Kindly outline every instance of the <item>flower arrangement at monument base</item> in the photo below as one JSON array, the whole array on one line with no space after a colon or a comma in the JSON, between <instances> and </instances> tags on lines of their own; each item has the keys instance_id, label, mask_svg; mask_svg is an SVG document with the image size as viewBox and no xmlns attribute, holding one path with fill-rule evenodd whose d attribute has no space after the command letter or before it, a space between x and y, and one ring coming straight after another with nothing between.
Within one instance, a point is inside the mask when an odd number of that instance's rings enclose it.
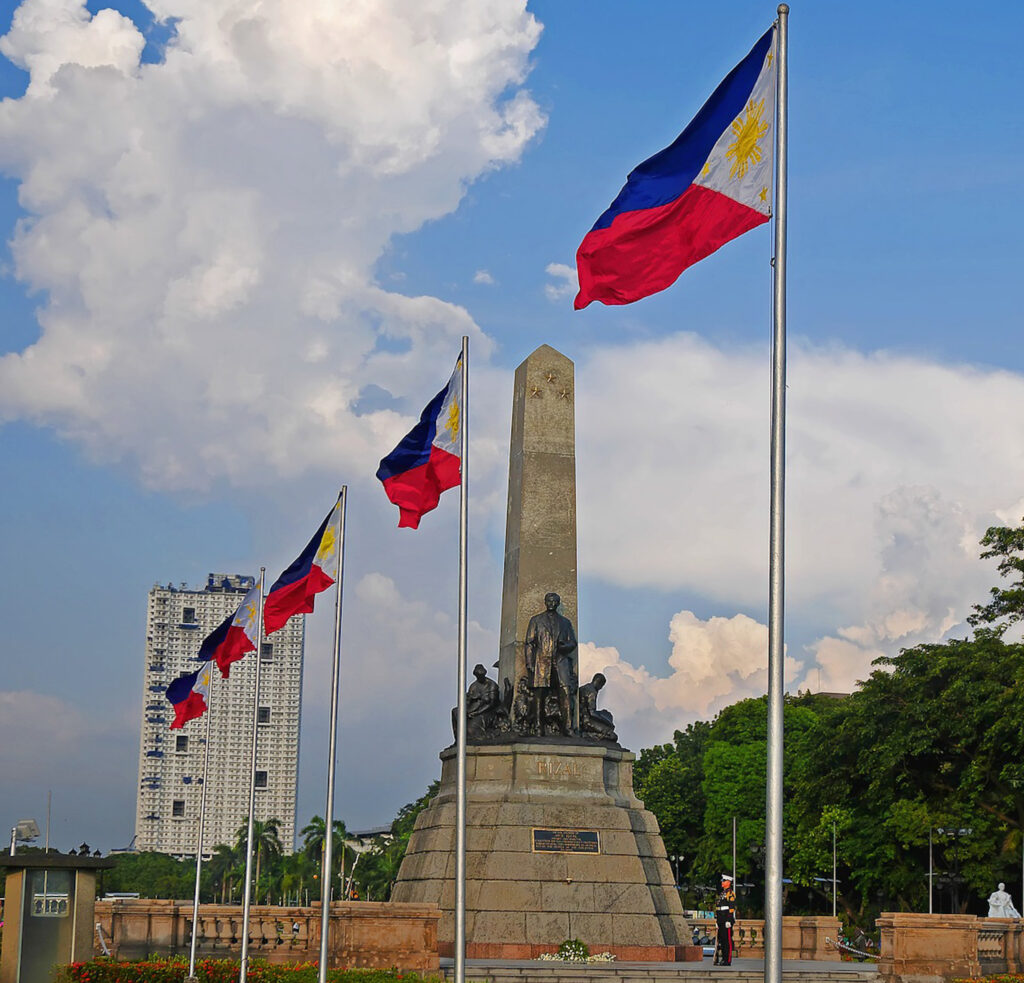
<instances>
[{"instance_id":1,"label":"flower arrangement at monument base","mask_svg":"<svg viewBox=\"0 0 1024 983\"><path fill-rule=\"evenodd\" d=\"M588 946L579 939L571 939L561 943L556 953L544 953L537 957L540 961L556 961L578 963L590 963L611 962L615 961L615 955L607 951L602 953L590 955Z\"/></svg>"}]
</instances>

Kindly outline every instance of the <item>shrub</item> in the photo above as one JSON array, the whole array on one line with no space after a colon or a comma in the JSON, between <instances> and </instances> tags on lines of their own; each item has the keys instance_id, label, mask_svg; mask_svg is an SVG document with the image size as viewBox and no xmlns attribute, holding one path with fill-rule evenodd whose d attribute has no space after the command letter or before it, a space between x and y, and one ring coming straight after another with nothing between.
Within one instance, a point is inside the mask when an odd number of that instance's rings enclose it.
<instances>
[{"instance_id":1,"label":"shrub","mask_svg":"<svg viewBox=\"0 0 1024 983\"><path fill-rule=\"evenodd\" d=\"M161 960L80 962L60 967L56 975L56 983L184 983L189 965L179 957ZM270 965L256 960L251 963L247 975L251 983L317 983L318 969L316 962L281 965ZM396 969L348 969L344 970L328 970L327 979L330 983L406 983L441 983L439 977L400 972ZM204 983L236 983L241 965L235 960L200 959L196 964L196 976Z\"/></svg>"},{"instance_id":2,"label":"shrub","mask_svg":"<svg viewBox=\"0 0 1024 983\"><path fill-rule=\"evenodd\" d=\"M565 941L559 946L558 955L560 959L570 962L586 962L589 956L589 949L587 945L577 938Z\"/></svg>"}]
</instances>

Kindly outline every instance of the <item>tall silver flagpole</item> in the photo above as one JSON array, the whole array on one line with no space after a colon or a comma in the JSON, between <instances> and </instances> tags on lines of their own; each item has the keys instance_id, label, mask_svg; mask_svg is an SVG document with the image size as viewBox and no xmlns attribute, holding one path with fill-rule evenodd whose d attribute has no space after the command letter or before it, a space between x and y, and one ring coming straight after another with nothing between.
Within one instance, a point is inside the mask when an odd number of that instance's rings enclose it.
<instances>
[{"instance_id":1,"label":"tall silver flagpole","mask_svg":"<svg viewBox=\"0 0 1024 983\"><path fill-rule=\"evenodd\" d=\"M468 521L468 371L469 341L468 336L463 336L461 360L460 453L461 476L460 491L460 554L458 598L457 739L457 789L455 899L455 983L465 983L466 907L466 667L467 651L467 543Z\"/></svg>"},{"instance_id":2,"label":"tall silver flagpole","mask_svg":"<svg viewBox=\"0 0 1024 983\"><path fill-rule=\"evenodd\" d=\"M265 571L265 566L260 568L256 658L253 712L253 725L248 816L246 868L242 923L242 945L240 961L240 983L246 983L248 966L249 930L249 918L251 905L255 795L255 781L256 771L260 681L262 656Z\"/></svg>"},{"instance_id":3,"label":"tall silver flagpole","mask_svg":"<svg viewBox=\"0 0 1024 983\"><path fill-rule=\"evenodd\" d=\"M787 157L787 31L789 6L783 2L778 6L775 212L771 423L769 648L766 809L765 916L764 983L782 983L782 895L783 859L782 842L783 820L784 570L786 327L786 245Z\"/></svg>"},{"instance_id":4,"label":"tall silver flagpole","mask_svg":"<svg viewBox=\"0 0 1024 983\"><path fill-rule=\"evenodd\" d=\"M207 705L206 716L205 748L204 753L201 796L196 853L196 869L193 906L192 929L188 978L189 981L196 980L195 969L197 942L197 928L199 921L200 883L204 837L204 832L207 798L207 790L211 735L212 707L212 696L214 677L212 670L212 663L207 663L207 669L210 673L210 680L207 686L206 701Z\"/></svg>"},{"instance_id":5,"label":"tall silver flagpole","mask_svg":"<svg viewBox=\"0 0 1024 983\"><path fill-rule=\"evenodd\" d=\"M332 667L328 770L325 812L325 831L321 877L321 931L318 976L319 983L325 983L327 972L333 852L333 826L338 706L339 698L344 554L346 509L347 505L347 485L342 485L340 492L340 528L336 575L336 601L334 635L334 658Z\"/></svg>"}]
</instances>

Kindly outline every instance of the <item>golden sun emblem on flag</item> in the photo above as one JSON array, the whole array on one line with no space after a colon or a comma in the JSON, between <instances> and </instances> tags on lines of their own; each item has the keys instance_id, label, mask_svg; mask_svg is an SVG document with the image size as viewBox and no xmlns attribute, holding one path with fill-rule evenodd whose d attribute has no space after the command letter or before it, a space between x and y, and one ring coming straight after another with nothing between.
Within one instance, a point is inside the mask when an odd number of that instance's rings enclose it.
<instances>
[{"instance_id":1,"label":"golden sun emblem on flag","mask_svg":"<svg viewBox=\"0 0 1024 983\"><path fill-rule=\"evenodd\" d=\"M334 528L329 525L325 531L315 558L317 562L331 555L334 549L336 537Z\"/></svg>"},{"instance_id":2,"label":"golden sun emblem on flag","mask_svg":"<svg viewBox=\"0 0 1024 983\"><path fill-rule=\"evenodd\" d=\"M453 442L458 438L460 423L460 413L458 399L453 399L449 407L448 417L444 427L445 432L450 434L450 438Z\"/></svg>"},{"instance_id":3,"label":"golden sun emblem on flag","mask_svg":"<svg viewBox=\"0 0 1024 983\"><path fill-rule=\"evenodd\" d=\"M735 139L728 147L725 155L727 159L731 159L730 176L742 178L746 175L751 162L759 163L763 156L758 142L768 131L769 125L761 119L765 106L763 98L758 104L751 100L747 105L744 116L737 117L730 126Z\"/></svg>"},{"instance_id":4,"label":"golden sun emblem on flag","mask_svg":"<svg viewBox=\"0 0 1024 983\"><path fill-rule=\"evenodd\" d=\"M257 606L256 602L249 602L251 603L241 610L241 620L236 616L234 623L240 626L244 626L249 623L257 621Z\"/></svg>"}]
</instances>

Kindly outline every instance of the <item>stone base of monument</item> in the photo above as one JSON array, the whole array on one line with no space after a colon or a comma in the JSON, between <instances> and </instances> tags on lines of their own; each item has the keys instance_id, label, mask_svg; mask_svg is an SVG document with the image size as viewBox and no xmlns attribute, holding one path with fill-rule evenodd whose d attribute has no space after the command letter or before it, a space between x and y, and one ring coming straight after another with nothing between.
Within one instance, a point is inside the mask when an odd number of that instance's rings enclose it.
<instances>
[{"instance_id":1,"label":"stone base of monument","mask_svg":"<svg viewBox=\"0 0 1024 983\"><path fill-rule=\"evenodd\" d=\"M701 956L693 946L655 818L632 793L632 765L636 756L621 748L562 739L470 746L467 750L467 799L466 924L467 958L523 959L554 951L563 940L579 938L595 953L609 951L621 959L671 961ZM439 794L418 818L391 899L395 901L439 904L442 914L437 936L442 957L451 952L454 936L454 903L456 792L456 751L452 746L441 753L442 774Z\"/></svg>"}]
</instances>

